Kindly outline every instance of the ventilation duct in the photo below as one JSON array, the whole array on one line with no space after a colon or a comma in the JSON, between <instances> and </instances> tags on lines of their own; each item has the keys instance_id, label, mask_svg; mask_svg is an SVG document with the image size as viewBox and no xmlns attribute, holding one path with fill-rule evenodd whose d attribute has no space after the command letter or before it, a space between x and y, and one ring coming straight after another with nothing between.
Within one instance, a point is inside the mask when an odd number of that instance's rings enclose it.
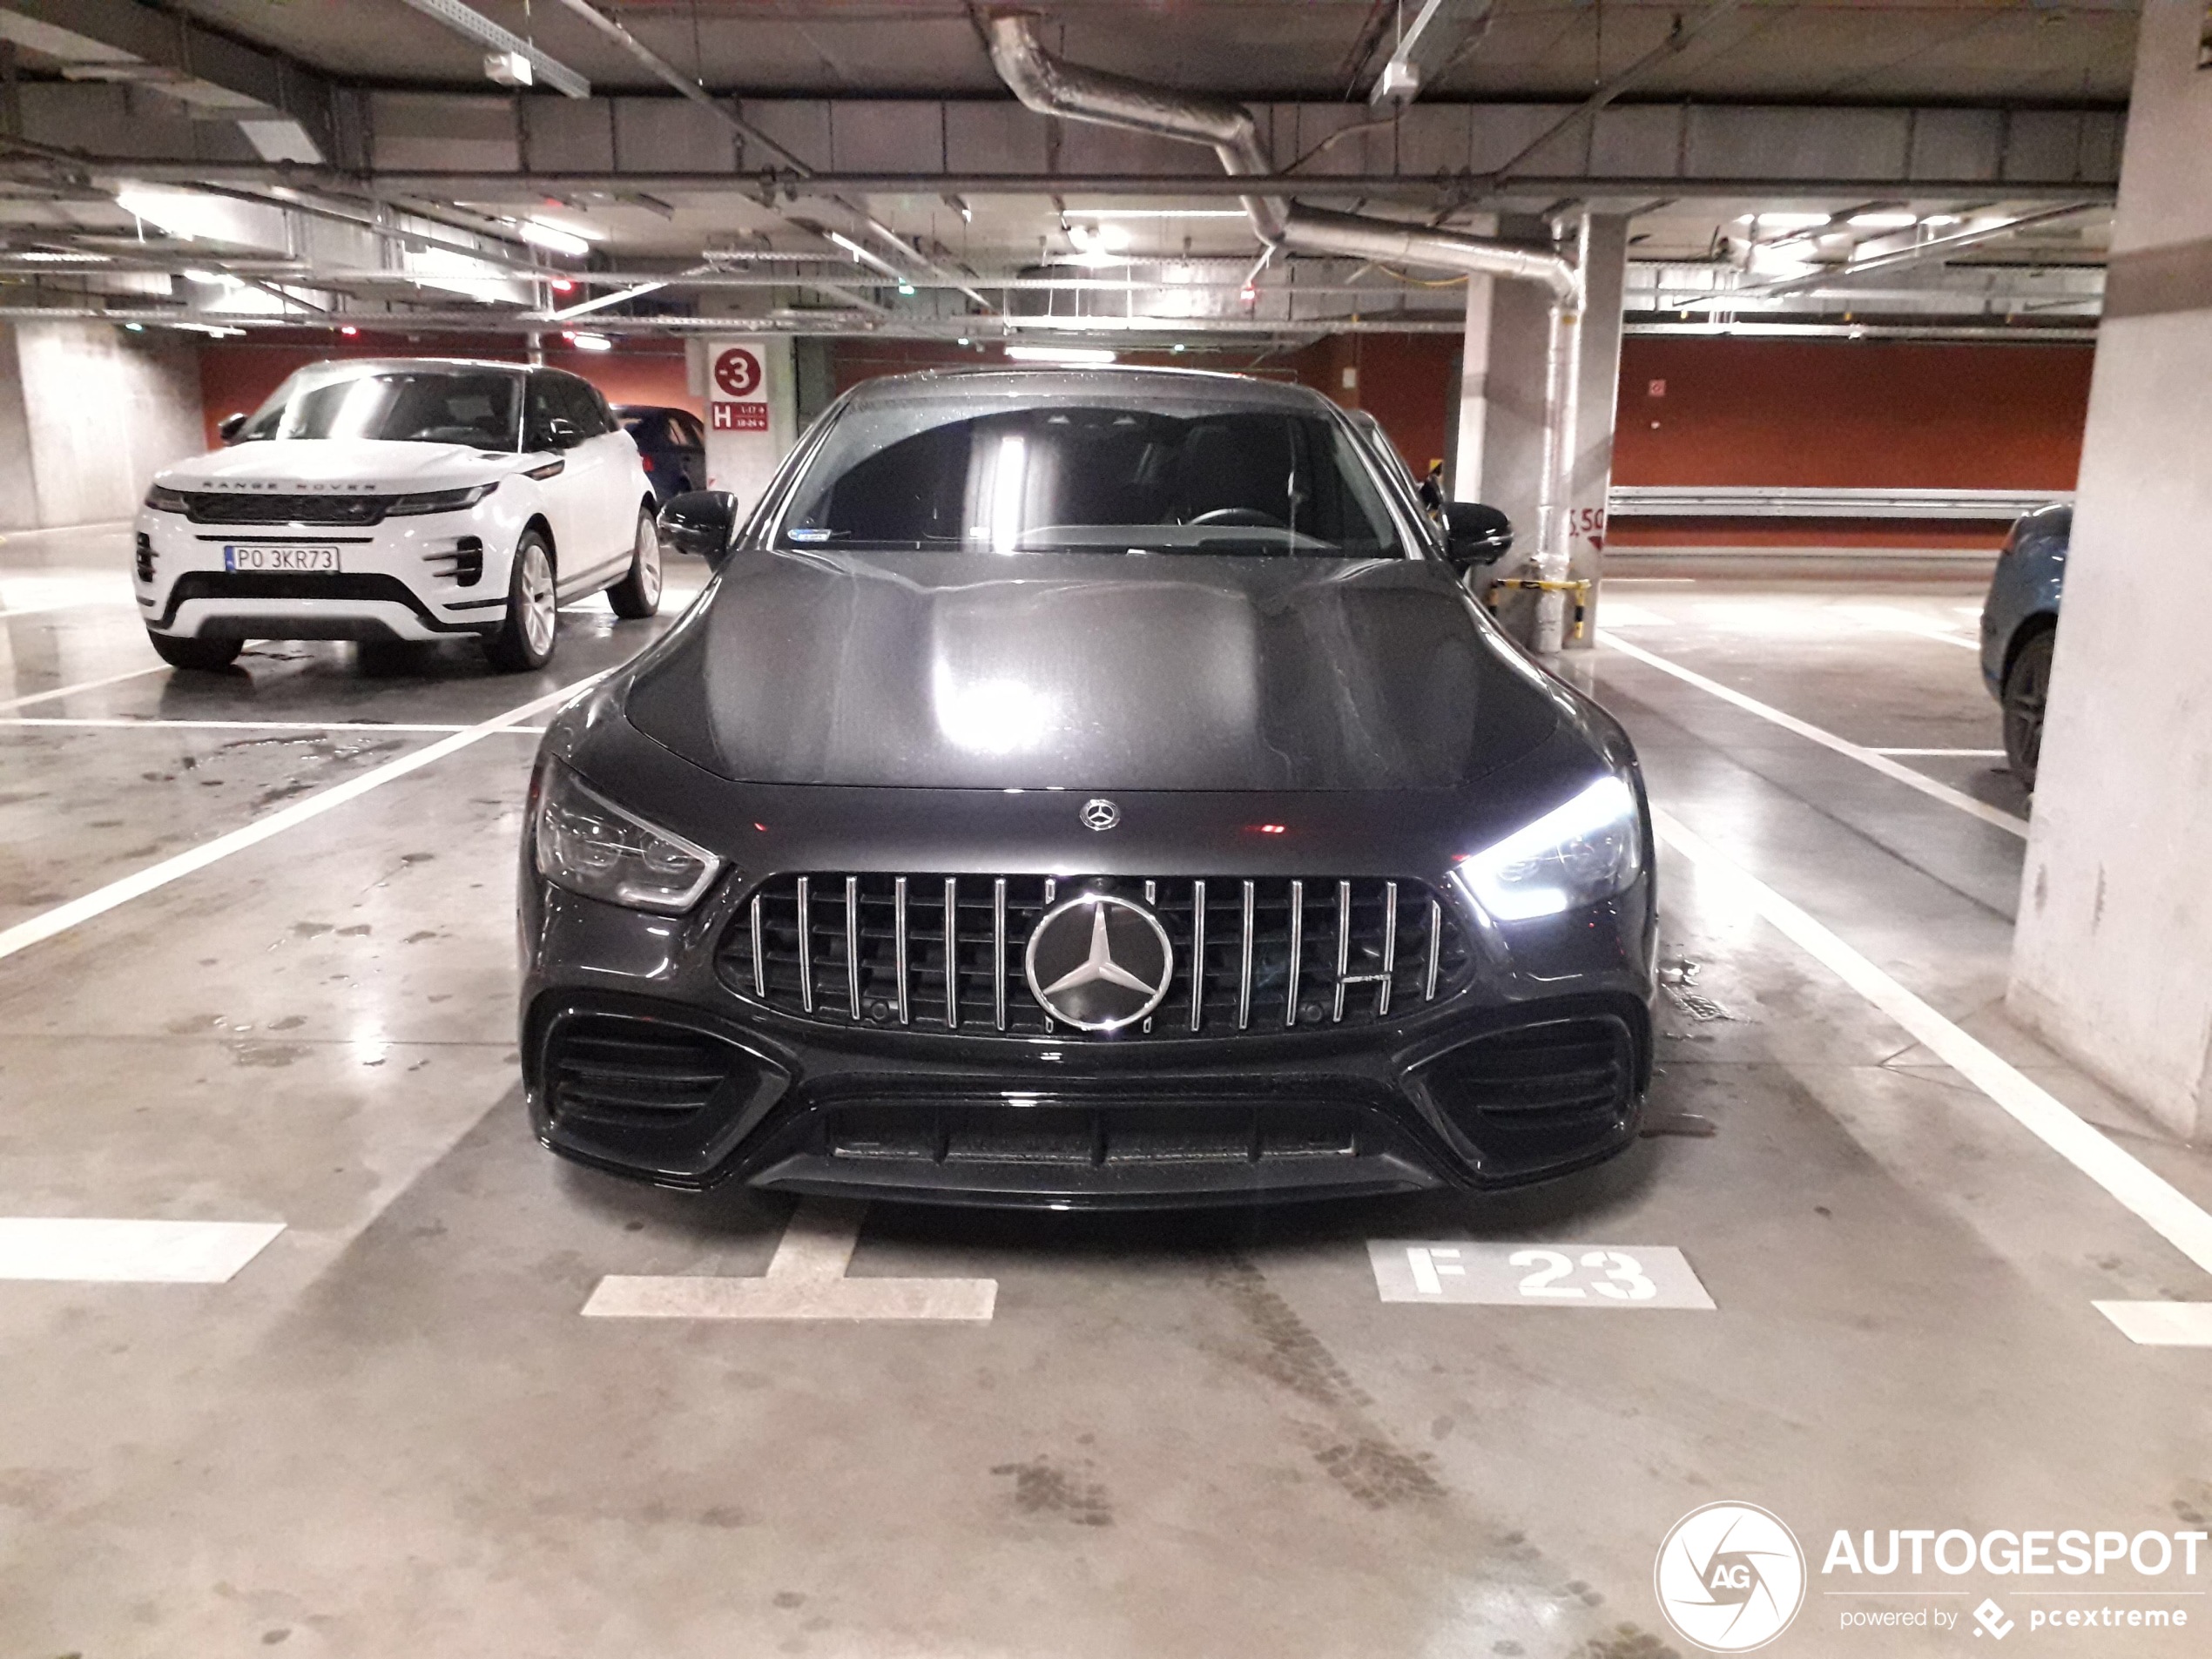
<instances>
[{"instance_id":1,"label":"ventilation duct","mask_svg":"<svg viewBox=\"0 0 2212 1659\"><path fill-rule=\"evenodd\" d=\"M1561 578L1568 566L1563 502L1579 368L1581 285L1578 266L1549 250L1372 216L1313 209L1275 196L1257 194L1242 199L1256 234L1269 246L1379 262L1388 261L1542 285L1551 296L1544 453L1541 465L1536 568L1546 577ZM1006 10L988 15L985 30L995 69L1018 99L1033 111L1209 145L1230 175L1271 176L1274 169L1251 110L1237 101L1188 93L1068 64L1043 49L1035 13ZM1559 628L1559 595L1547 593L1549 625L1539 621L1539 650Z\"/></svg>"}]
</instances>

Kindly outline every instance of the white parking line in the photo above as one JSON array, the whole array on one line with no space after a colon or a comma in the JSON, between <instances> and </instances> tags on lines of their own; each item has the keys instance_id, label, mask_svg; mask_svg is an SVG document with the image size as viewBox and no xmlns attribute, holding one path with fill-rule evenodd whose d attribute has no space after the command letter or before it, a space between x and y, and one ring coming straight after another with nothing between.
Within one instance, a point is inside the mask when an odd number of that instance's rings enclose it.
<instances>
[{"instance_id":1,"label":"white parking line","mask_svg":"<svg viewBox=\"0 0 2212 1659\"><path fill-rule=\"evenodd\" d=\"M605 670L357 775L178 855L152 866L0 932L1 960L318 816L559 704L604 677Z\"/></svg>"},{"instance_id":2,"label":"white parking line","mask_svg":"<svg viewBox=\"0 0 2212 1659\"><path fill-rule=\"evenodd\" d=\"M580 1312L584 1317L762 1320L894 1320L989 1321L995 1310L996 1282L991 1279L848 1278L844 1274L855 1249L867 1205L809 1197L799 1204L763 1278L610 1276L603 1278Z\"/></svg>"},{"instance_id":3,"label":"white parking line","mask_svg":"<svg viewBox=\"0 0 2212 1659\"><path fill-rule=\"evenodd\" d=\"M1701 875L1732 887L1766 921L1872 1005L2207 1272L2212 1273L2212 1216L1977 1040L1898 982L1811 915L1751 875L1664 812L1654 810L1655 825L1662 841L1696 867Z\"/></svg>"},{"instance_id":4,"label":"white parking line","mask_svg":"<svg viewBox=\"0 0 2212 1659\"><path fill-rule=\"evenodd\" d=\"M282 1223L192 1222L45 1217L0 1217L0 1280L134 1283L221 1283L228 1280L285 1229Z\"/></svg>"},{"instance_id":5,"label":"white parking line","mask_svg":"<svg viewBox=\"0 0 2212 1659\"><path fill-rule=\"evenodd\" d=\"M2212 1347L2212 1302L2189 1302L2099 1300L2092 1305L2139 1345Z\"/></svg>"},{"instance_id":6,"label":"white parking line","mask_svg":"<svg viewBox=\"0 0 2212 1659\"><path fill-rule=\"evenodd\" d=\"M2028 833L2028 821L1937 781L1876 750L1857 745L1645 650L1602 629L1598 637L1604 644L1761 718L2024 840Z\"/></svg>"},{"instance_id":7,"label":"white parking line","mask_svg":"<svg viewBox=\"0 0 2212 1659\"><path fill-rule=\"evenodd\" d=\"M2000 749L1925 747L1895 747L1885 746L1873 748L1870 752L1876 754L1896 757L2004 758L2006 752Z\"/></svg>"},{"instance_id":8,"label":"white parking line","mask_svg":"<svg viewBox=\"0 0 2212 1659\"><path fill-rule=\"evenodd\" d=\"M120 717L110 718L0 717L0 726L107 729L128 728L300 731L350 731L418 733L455 733L471 729L459 723L411 723L365 720L299 720L185 719ZM499 728L503 732L542 736L547 728L538 725L514 725Z\"/></svg>"},{"instance_id":9,"label":"white parking line","mask_svg":"<svg viewBox=\"0 0 2212 1659\"><path fill-rule=\"evenodd\" d=\"M167 671L165 664L157 664L151 666L37 692L0 700L0 710L10 710L63 698L158 672Z\"/></svg>"}]
</instances>

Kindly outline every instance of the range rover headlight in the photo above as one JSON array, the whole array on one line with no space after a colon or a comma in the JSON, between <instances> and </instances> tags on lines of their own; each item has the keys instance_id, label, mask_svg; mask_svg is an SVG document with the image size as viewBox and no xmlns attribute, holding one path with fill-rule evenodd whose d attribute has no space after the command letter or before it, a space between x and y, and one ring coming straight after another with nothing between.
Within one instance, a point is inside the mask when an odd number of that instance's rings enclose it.
<instances>
[{"instance_id":1,"label":"range rover headlight","mask_svg":"<svg viewBox=\"0 0 2212 1659\"><path fill-rule=\"evenodd\" d=\"M433 514L465 509L485 498L497 488L497 480L478 485L436 491L401 495L392 500L386 510L386 516Z\"/></svg>"},{"instance_id":2,"label":"range rover headlight","mask_svg":"<svg viewBox=\"0 0 2212 1659\"><path fill-rule=\"evenodd\" d=\"M149 489L143 503L149 509L181 514L186 512L187 505L183 493L173 488L155 483Z\"/></svg>"},{"instance_id":3,"label":"range rover headlight","mask_svg":"<svg viewBox=\"0 0 2212 1659\"><path fill-rule=\"evenodd\" d=\"M1632 884L1642 870L1642 819L1635 792L1622 777L1608 775L1536 820L1459 863L1453 874L1470 897L1495 921L1517 921L1559 914L1609 898Z\"/></svg>"},{"instance_id":4,"label":"range rover headlight","mask_svg":"<svg viewBox=\"0 0 2212 1659\"><path fill-rule=\"evenodd\" d=\"M674 914L687 911L699 900L719 872L722 861L715 855L618 807L583 785L567 766L550 760L542 775L533 831L534 860L538 872L548 881L583 896L628 907Z\"/></svg>"}]
</instances>

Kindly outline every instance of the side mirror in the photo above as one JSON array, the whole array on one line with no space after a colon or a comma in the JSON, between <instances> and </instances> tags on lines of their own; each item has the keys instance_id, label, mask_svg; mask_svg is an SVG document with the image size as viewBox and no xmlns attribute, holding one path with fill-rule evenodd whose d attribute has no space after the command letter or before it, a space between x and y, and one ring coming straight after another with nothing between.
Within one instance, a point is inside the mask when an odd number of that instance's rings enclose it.
<instances>
[{"instance_id":1,"label":"side mirror","mask_svg":"<svg viewBox=\"0 0 2212 1659\"><path fill-rule=\"evenodd\" d=\"M249 417L245 412L234 412L223 418L219 423L216 429L219 441L226 445L235 441L239 434L245 427Z\"/></svg>"},{"instance_id":2,"label":"side mirror","mask_svg":"<svg viewBox=\"0 0 2212 1659\"><path fill-rule=\"evenodd\" d=\"M1450 502L1443 509L1447 560L1462 574L1474 565L1493 563L1504 556L1513 546L1514 532L1510 520L1495 508L1475 502Z\"/></svg>"},{"instance_id":3,"label":"side mirror","mask_svg":"<svg viewBox=\"0 0 2212 1659\"><path fill-rule=\"evenodd\" d=\"M544 429L546 446L557 450L564 450L577 446L583 440L574 421L563 417L553 417L547 421Z\"/></svg>"},{"instance_id":4,"label":"side mirror","mask_svg":"<svg viewBox=\"0 0 2212 1659\"><path fill-rule=\"evenodd\" d=\"M711 566L718 566L727 554L738 517L737 497L728 492L702 489L673 496L659 511L657 523L661 541L679 553L706 558Z\"/></svg>"}]
</instances>

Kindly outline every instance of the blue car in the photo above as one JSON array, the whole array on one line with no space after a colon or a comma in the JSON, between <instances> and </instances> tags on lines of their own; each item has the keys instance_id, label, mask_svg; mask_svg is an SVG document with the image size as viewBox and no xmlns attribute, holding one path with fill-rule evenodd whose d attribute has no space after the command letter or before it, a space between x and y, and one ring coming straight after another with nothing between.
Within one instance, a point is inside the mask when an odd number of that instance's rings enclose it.
<instances>
[{"instance_id":1,"label":"blue car","mask_svg":"<svg viewBox=\"0 0 2212 1659\"><path fill-rule=\"evenodd\" d=\"M658 503L664 505L674 496L708 487L705 434L698 418L682 409L625 404L614 406L614 415L636 443Z\"/></svg>"},{"instance_id":2,"label":"blue car","mask_svg":"<svg viewBox=\"0 0 2212 1659\"><path fill-rule=\"evenodd\" d=\"M2070 504L2054 504L2021 516L2009 531L1993 576L1981 617L1981 664L1985 682L2003 709L2004 745L2011 768L2026 786L2033 789L2074 509Z\"/></svg>"}]
</instances>

